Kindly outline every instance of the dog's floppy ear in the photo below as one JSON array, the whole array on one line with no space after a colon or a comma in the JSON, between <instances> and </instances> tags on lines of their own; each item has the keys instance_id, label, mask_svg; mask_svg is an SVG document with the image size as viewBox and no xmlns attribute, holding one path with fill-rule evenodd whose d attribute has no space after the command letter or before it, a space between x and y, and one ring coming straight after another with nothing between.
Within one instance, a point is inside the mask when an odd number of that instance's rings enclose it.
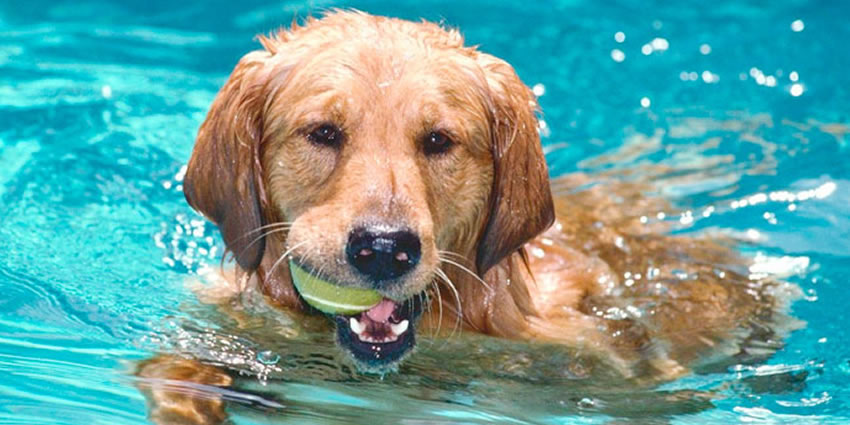
<instances>
[{"instance_id":1,"label":"dog's floppy ear","mask_svg":"<svg viewBox=\"0 0 850 425\"><path fill-rule=\"evenodd\" d=\"M525 243L549 227L554 220L554 210L547 169L538 132L536 115L537 103L531 91L518 77L512 67L505 62L490 55L480 54L478 61L486 76L491 100L491 142L494 165L494 179L490 202L489 216L477 249L477 269L481 275L504 258L517 250Z\"/></svg>"},{"instance_id":2,"label":"dog's floppy ear","mask_svg":"<svg viewBox=\"0 0 850 425\"><path fill-rule=\"evenodd\" d=\"M249 54L242 58L217 96L199 132L193 152L187 168L184 184L184 194L189 204L218 226L227 247L233 254L240 267L249 272L255 270L261 261L266 244L259 231L263 223L260 204L262 193L259 153L263 121L264 95L266 79L262 70L267 53L258 51Z\"/></svg>"}]
</instances>

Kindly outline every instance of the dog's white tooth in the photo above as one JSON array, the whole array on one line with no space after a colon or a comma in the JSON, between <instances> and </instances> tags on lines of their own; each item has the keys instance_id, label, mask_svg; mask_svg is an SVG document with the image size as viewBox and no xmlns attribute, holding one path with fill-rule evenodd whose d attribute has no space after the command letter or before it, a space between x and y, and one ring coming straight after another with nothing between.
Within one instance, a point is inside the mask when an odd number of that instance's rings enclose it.
<instances>
[{"instance_id":1,"label":"dog's white tooth","mask_svg":"<svg viewBox=\"0 0 850 425\"><path fill-rule=\"evenodd\" d=\"M409 321L407 320L403 320L403 321L397 324L395 324L391 325L391 329L395 335L400 335L403 333L408 329L409 325Z\"/></svg>"},{"instance_id":2,"label":"dog's white tooth","mask_svg":"<svg viewBox=\"0 0 850 425\"><path fill-rule=\"evenodd\" d=\"M349 321L349 324L351 329L354 333L359 335L363 333L365 329L365 326L360 323L356 318L352 317L351 317Z\"/></svg>"}]
</instances>

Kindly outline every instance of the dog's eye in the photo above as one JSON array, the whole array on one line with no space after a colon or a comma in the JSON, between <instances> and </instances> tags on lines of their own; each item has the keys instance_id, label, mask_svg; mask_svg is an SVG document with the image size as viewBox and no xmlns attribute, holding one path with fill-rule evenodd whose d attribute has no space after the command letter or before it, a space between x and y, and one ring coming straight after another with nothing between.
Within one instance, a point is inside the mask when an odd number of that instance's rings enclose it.
<instances>
[{"instance_id":1,"label":"dog's eye","mask_svg":"<svg viewBox=\"0 0 850 425\"><path fill-rule=\"evenodd\" d=\"M445 133L437 131L432 131L425 136L424 141L424 151L426 155L437 155L446 152L453 144L453 142Z\"/></svg>"},{"instance_id":2,"label":"dog's eye","mask_svg":"<svg viewBox=\"0 0 850 425\"><path fill-rule=\"evenodd\" d=\"M309 133L307 137L309 141L316 144L333 147L339 146L343 137L342 131L337 127L331 124L323 124L316 128Z\"/></svg>"}]
</instances>

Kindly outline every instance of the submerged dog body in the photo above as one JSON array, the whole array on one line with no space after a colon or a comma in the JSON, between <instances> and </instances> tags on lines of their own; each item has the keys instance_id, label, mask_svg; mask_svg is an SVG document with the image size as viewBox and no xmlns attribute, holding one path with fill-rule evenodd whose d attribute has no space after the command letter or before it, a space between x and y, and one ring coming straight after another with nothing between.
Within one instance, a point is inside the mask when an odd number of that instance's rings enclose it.
<instances>
[{"instance_id":1,"label":"submerged dog body","mask_svg":"<svg viewBox=\"0 0 850 425\"><path fill-rule=\"evenodd\" d=\"M742 262L732 251L713 241L670 237L638 221L639 211L659 211L660 201L641 198L639 188L621 184L606 192L598 188L574 192L587 178L576 176L554 182L554 201L537 129L535 97L506 62L464 45L460 33L429 23L416 23L353 12L337 12L260 40L265 49L245 55L216 99L200 131L184 182L187 201L217 225L242 274L252 277L269 302L289 310L315 314L292 284L291 264L340 285L377 290L385 300L370 310L354 316L335 315L338 343L363 370L392 370L412 349L418 329L455 327L501 337L552 342L587 349L626 377L671 378L684 374L688 365L715 349L735 355L756 328L768 333L778 303L769 293L770 283L749 282ZM139 369L142 376L170 377L165 361L151 361ZM672 279L682 269L691 279ZM725 265L721 276L712 265Z\"/></svg>"}]
</instances>

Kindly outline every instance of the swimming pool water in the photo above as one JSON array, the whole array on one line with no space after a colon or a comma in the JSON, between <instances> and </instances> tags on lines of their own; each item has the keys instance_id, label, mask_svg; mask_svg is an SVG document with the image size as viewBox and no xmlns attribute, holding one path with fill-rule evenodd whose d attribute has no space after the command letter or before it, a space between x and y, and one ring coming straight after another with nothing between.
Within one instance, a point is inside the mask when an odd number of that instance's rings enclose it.
<instances>
[{"instance_id":1,"label":"swimming pool water","mask_svg":"<svg viewBox=\"0 0 850 425\"><path fill-rule=\"evenodd\" d=\"M0 4L0 424L146 424L144 401L128 375L133 363L158 350L195 350L198 355L242 364L245 388L268 396L265 401L234 393L235 423L263 423L288 418L297 423L440 421L475 423L600 423L619 413L642 421L669 420L674 423L847 423L850 419L850 338L846 286L850 280L850 51L850 6L828 1L601 2L566 0L538 3L499 1L334 2L330 1L279 2L251 1L186 4L175 2L30 1ZM484 338L432 342L403 375L360 377L336 365L334 356L315 357L329 342L271 344L254 335L293 327L269 311L237 334L211 318L216 315L198 302L184 282L202 267L218 265L222 247L216 230L185 205L180 184L195 134L215 94L240 56L258 46L251 37L290 22L292 17L334 6L352 6L377 14L442 21L461 28L469 43L509 61L539 96L544 112L543 136L552 175L581 172L650 182L676 206L647 219L670 221L679 233L723 232L743 241L741 251L757 260L752 273L770 273L799 285L805 296L794 304L791 313L808 324L788 337L786 346L763 365L736 365L724 371L693 375L651 390L600 389L587 382L552 382L545 373L568 361L557 353ZM440 373L450 363L452 374Z\"/></svg>"}]
</instances>

